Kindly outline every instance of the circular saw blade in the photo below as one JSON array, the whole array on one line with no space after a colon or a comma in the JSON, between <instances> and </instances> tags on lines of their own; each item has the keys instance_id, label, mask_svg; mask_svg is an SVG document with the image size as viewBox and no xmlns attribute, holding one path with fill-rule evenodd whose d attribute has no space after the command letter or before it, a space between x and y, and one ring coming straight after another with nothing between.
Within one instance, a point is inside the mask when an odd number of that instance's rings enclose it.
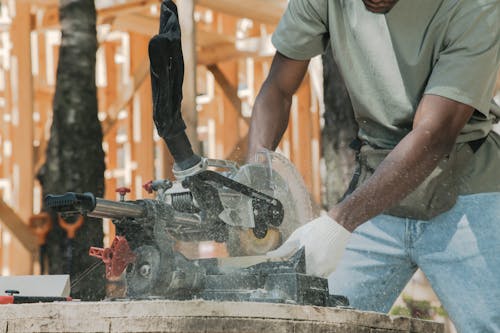
<instances>
[{"instance_id":1,"label":"circular saw blade","mask_svg":"<svg viewBox=\"0 0 500 333\"><path fill-rule=\"evenodd\" d=\"M252 229L240 227L229 228L229 238L227 242L227 247L231 256L255 255L264 254L280 245L282 241L286 240L295 229L311 220L313 216L311 199L300 174L292 163L281 154L269 151L261 151L256 156L256 162L242 166L234 177L236 181L276 198L282 203L284 210L284 216L282 224L276 229L270 227L263 238L256 237ZM250 210L248 218L252 218Z\"/></svg>"}]
</instances>

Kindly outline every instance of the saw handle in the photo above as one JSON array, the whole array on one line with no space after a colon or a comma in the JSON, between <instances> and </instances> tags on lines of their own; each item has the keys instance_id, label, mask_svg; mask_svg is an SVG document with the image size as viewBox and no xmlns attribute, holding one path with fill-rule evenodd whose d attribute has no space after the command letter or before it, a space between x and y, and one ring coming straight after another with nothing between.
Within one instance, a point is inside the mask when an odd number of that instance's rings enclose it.
<instances>
[{"instance_id":1,"label":"saw handle","mask_svg":"<svg viewBox=\"0 0 500 333\"><path fill-rule=\"evenodd\" d=\"M79 193L69 192L62 195L54 195L50 194L46 196L44 200L47 207L48 207L59 213L78 213L83 215L94 210L96 206L96 200L95 195L89 192L83 193Z\"/></svg>"},{"instance_id":2,"label":"saw handle","mask_svg":"<svg viewBox=\"0 0 500 333\"><path fill-rule=\"evenodd\" d=\"M91 192L83 193L77 193L69 192L62 195L47 195L45 198L45 205L57 212L65 214L78 214L87 215L91 217L102 218L120 219L123 218L137 218L144 217L147 213L142 205L132 202L118 202L95 197Z\"/></svg>"}]
</instances>

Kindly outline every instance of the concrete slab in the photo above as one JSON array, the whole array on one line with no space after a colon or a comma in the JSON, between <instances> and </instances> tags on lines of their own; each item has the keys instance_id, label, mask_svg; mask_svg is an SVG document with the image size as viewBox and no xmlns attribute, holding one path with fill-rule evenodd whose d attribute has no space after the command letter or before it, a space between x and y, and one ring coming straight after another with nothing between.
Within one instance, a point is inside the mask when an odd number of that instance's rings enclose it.
<instances>
[{"instance_id":1,"label":"concrete slab","mask_svg":"<svg viewBox=\"0 0 500 333\"><path fill-rule=\"evenodd\" d=\"M232 302L188 301L143 301L121 302L83 302L13 305L0 305L0 333L27 332L67 332L71 333L126 332L215 333L240 332L238 333L287 332L304 333L308 332L391 333L407 332L416 333L444 333L443 325L431 322L399 317L392 317L376 313L342 309L279 304Z\"/></svg>"}]
</instances>

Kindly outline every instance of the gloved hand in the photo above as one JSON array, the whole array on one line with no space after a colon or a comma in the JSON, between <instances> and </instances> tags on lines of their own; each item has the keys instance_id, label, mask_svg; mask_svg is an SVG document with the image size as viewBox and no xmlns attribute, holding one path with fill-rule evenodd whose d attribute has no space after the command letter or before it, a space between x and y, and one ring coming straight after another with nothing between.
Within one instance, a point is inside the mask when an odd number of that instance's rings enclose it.
<instances>
[{"instance_id":1,"label":"gloved hand","mask_svg":"<svg viewBox=\"0 0 500 333\"><path fill-rule=\"evenodd\" d=\"M334 271L343 253L349 239L350 239L351 233L326 214L325 215L315 219L295 230L285 242L277 249L266 254L270 258L288 258L302 247L305 247L306 263L306 272L308 274L320 277L326 277Z\"/></svg>"}]
</instances>

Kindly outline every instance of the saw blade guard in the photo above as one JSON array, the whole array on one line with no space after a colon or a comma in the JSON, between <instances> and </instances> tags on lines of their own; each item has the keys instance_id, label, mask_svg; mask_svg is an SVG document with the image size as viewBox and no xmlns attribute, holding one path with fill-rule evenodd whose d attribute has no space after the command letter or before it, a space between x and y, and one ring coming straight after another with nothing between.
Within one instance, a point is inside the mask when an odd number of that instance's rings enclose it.
<instances>
[{"instance_id":1,"label":"saw blade guard","mask_svg":"<svg viewBox=\"0 0 500 333\"><path fill-rule=\"evenodd\" d=\"M243 256L264 254L269 251L276 248L291 235L293 231L313 218L313 214L311 198L301 175L292 163L284 156L278 153L267 150L257 152L253 163L242 166L234 176L234 180L253 188L277 199L282 203L284 210L283 223L277 228L269 228L264 235L260 235L250 228L242 227L234 227L229 229L229 238L227 242L227 247L231 256ZM250 205L242 198L240 214L240 218L253 219L252 211L245 211ZM254 224L250 220L249 225Z\"/></svg>"}]
</instances>

